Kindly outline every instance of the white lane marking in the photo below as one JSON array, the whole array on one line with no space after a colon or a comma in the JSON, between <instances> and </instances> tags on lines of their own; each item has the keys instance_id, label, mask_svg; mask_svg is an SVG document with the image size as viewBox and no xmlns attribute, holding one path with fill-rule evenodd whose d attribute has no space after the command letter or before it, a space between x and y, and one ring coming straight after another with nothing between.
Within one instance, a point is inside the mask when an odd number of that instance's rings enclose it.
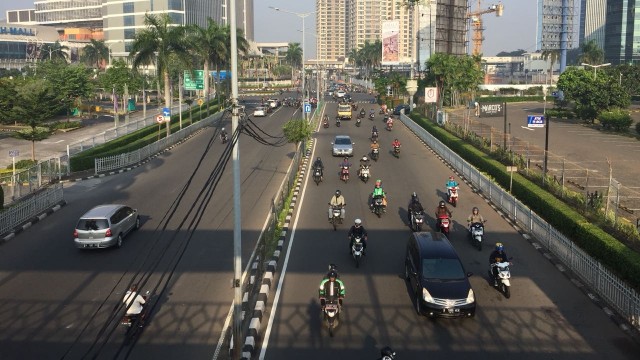
<instances>
[{"instance_id":1,"label":"white lane marking","mask_svg":"<svg viewBox=\"0 0 640 360\"><path fill-rule=\"evenodd\" d=\"M308 182L309 182L309 172L307 172L305 180L305 186L302 191L300 203L295 206L298 206L296 213L296 218L293 225L282 270L275 295L272 309L264 336L260 351L259 360L264 360L268 346L269 339L278 305L280 296L288 265L288 262L294 240L298 222L300 218L300 213L302 209ZM318 141L316 140L314 143L311 159L315 159L315 152ZM319 123L317 131L319 130L320 122Z\"/></svg>"},{"instance_id":2,"label":"white lane marking","mask_svg":"<svg viewBox=\"0 0 640 360\"><path fill-rule=\"evenodd\" d=\"M524 126L521 126L522 128L530 131L535 131L535 129Z\"/></svg>"}]
</instances>

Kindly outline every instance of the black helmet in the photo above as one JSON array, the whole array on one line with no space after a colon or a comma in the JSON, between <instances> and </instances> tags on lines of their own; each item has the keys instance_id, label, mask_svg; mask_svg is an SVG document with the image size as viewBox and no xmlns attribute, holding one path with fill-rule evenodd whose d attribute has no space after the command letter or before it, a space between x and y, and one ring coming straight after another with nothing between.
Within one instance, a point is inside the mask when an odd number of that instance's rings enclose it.
<instances>
[{"instance_id":1,"label":"black helmet","mask_svg":"<svg viewBox=\"0 0 640 360\"><path fill-rule=\"evenodd\" d=\"M439 203L439 207L445 207L445 202L444 201L440 201Z\"/></svg>"},{"instance_id":2,"label":"black helmet","mask_svg":"<svg viewBox=\"0 0 640 360\"><path fill-rule=\"evenodd\" d=\"M473 207L472 212L475 213L479 212L479 209L477 207Z\"/></svg>"},{"instance_id":3,"label":"black helmet","mask_svg":"<svg viewBox=\"0 0 640 360\"><path fill-rule=\"evenodd\" d=\"M332 269L332 270L329 271L327 275L328 278L337 278L338 276L336 271Z\"/></svg>"},{"instance_id":4,"label":"black helmet","mask_svg":"<svg viewBox=\"0 0 640 360\"><path fill-rule=\"evenodd\" d=\"M321 161L321 157L317 157L317 161Z\"/></svg>"},{"instance_id":5,"label":"black helmet","mask_svg":"<svg viewBox=\"0 0 640 360\"><path fill-rule=\"evenodd\" d=\"M335 191L335 195L338 196L342 195L341 194L341 192L339 189Z\"/></svg>"},{"instance_id":6,"label":"black helmet","mask_svg":"<svg viewBox=\"0 0 640 360\"><path fill-rule=\"evenodd\" d=\"M396 354L389 346L387 346L382 349L381 350L381 355L383 360L385 360L390 359L390 360L394 359L394 358Z\"/></svg>"},{"instance_id":7,"label":"black helmet","mask_svg":"<svg viewBox=\"0 0 640 360\"><path fill-rule=\"evenodd\" d=\"M416 192L413 192L411 196L412 200L417 200L418 197Z\"/></svg>"}]
</instances>

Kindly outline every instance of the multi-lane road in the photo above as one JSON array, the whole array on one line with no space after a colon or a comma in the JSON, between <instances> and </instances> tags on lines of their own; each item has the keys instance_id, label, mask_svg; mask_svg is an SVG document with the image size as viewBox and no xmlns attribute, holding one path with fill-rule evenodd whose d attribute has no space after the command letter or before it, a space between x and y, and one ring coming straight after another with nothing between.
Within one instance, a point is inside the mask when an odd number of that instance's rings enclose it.
<instances>
[{"instance_id":1,"label":"multi-lane road","mask_svg":"<svg viewBox=\"0 0 640 360\"><path fill-rule=\"evenodd\" d=\"M261 356L267 359L375 359L383 345L391 345L403 359L445 358L600 359L633 359L640 350L592 301L463 183L460 194L460 206L453 210L454 230L450 237L471 277L478 305L475 319L431 320L415 315L413 295L402 278L405 247L410 232L406 223L406 207L412 190L418 193L433 223L432 210L444 194L444 182L452 172L398 121L392 133L383 130L380 116L373 122L366 119L358 129L353 121L342 121L342 127L318 130L312 157L322 156L326 167L325 180L318 186L306 179L301 192L278 278L279 290L269 302L271 308L260 335ZM64 185L68 205L1 247L0 260L0 359L79 359L88 353L101 358L126 357L134 359L212 359L231 305L233 216L231 173L229 165L205 209L201 209L199 195L207 195L206 184L223 149L217 138L211 148L207 147L216 129L206 129L193 138L132 171L118 175ZM264 147L243 136L241 144L243 243L243 266L246 262L264 223L271 198L281 182L291 159L292 146ZM134 205L144 217L141 229L126 240L123 248L80 252L73 247L72 232L78 216L96 204L118 202ZM374 122L380 130L382 147L380 159L372 164L372 179L381 178L390 201L387 213L380 220L368 211L367 200L374 183L363 184L354 175L347 185L338 180L338 159L330 156L331 141L337 133L353 136L357 158L368 152L368 137ZM124 337L120 328L110 336L100 332L137 269L150 276L146 289L158 285L152 318L134 345L121 347ZM507 300L488 283L486 274L490 245L480 253L468 243L464 221L473 206L478 206L487 220L487 242L503 241L514 263L512 297ZM343 322L332 339L322 327L316 288L329 263L336 263L347 288ZM368 255L358 270L349 255L346 234L350 223L359 216L369 232ZM347 200L347 222L334 232L327 221L327 202L336 189L341 189ZM294 109L282 108L270 116L253 120L271 134L281 134L280 126L291 117ZM389 153L391 141L397 137L403 145L399 160ZM374 106L364 94L353 95L368 110ZM330 102L324 110L333 118L337 106Z\"/></svg>"}]
</instances>

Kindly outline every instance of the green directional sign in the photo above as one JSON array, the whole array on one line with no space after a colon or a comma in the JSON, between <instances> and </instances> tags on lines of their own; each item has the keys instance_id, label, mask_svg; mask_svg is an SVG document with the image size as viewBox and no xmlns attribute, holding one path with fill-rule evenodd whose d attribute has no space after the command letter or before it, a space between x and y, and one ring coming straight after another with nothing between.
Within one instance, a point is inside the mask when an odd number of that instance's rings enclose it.
<instances>
[{"instance_id":1,"label":"green directional sign","mask_svg":"<svg viewBox=\"0 0 640 360\"><path fill-rule=\"evenodd\" d=\"M196 70L192 71L186 70L184 72L184 90L200 90L204 89L204 70ZM192 72L195 77L195 79L192 78Z\"/></svg>"}]
</instances>

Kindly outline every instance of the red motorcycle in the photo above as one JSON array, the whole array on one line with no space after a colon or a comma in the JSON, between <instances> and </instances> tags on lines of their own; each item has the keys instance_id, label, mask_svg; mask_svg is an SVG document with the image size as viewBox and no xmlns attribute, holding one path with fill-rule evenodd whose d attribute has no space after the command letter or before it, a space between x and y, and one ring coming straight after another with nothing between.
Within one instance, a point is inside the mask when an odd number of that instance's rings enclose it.
<instances>
[{"instance_id":1,"label":"red motorcycle","mask_svg":"<svg viewBox=\"0 0 640 360\"><path fill-rule=\"evenodd\" d=\"M439 215L437 219L437 223L436 227L438 231L444 234L448 237L449 235L451 223L450 219L448 215Z\"/></svg>"},{"instance_id":2,"label":"red motorcycle","mask_svg":"<svg viewBox=\"0 0 640 360\"><path fill-rule=\"evenodd\" d=\"M344 181L346 183L349 179L349 167L347 166L341 166L340 176L340 180Z\"/></svg>"}]
</instances>

